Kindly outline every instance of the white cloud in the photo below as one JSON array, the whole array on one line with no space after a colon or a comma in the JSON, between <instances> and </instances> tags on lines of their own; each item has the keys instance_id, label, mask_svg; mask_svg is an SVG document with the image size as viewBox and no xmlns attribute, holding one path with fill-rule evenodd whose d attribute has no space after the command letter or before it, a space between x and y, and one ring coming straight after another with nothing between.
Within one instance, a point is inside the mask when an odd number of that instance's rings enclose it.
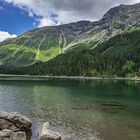
<instances>
[{"instance_id":1,"label":"white cloud","mask_svg":"<svg viewBox=\"0 0 140 140\"><path fill-rule=\"evenodd\" d=\"M130 4L140 2L140 0L0 0L0 1L4 1L10 3L11 3L16 6L27 11L29 15L29 16L33 16L34 14L42 18L37 19L40 20L38 25L39 27L51 25L56 25L59 23L66 23L73 22L81 20L90 20L92 21L100 19L109 9L120 4ZM58 17L54 17L53 18L52 13L58 15Z\"/></svg>"},{"instance_id":2,"label":"white cloud","mask_svg":"<svg viewBox=\"0 0 140 140\"><path fill-rule=\"evenodd\" d=\"M1 31L0 32L0 42L1 42L8 38L12 38L17 37L17 35L8 33L9 32Z\"/></svg>"},{"instance_id":3,"label":"white cloud","mask_svg":"<svg viewBox=\"0 0 140 140\"><path fill-rule=\"evenodd\" d=\"M41 18L40 20L39 18L38 27L49 26L54 26L58 24L56 23L52 20L48 18Z\"/></svg>"},{"instance_id":4,"label":"white cloud","mask_svg":"<svg viewBox=\"0 0 140 140\"><path fill-rule=\"evenodd\" d=\"M140 0L130 0L129 3L132 4L139 3L140 1Z\"/></svg>"}]
</instances>

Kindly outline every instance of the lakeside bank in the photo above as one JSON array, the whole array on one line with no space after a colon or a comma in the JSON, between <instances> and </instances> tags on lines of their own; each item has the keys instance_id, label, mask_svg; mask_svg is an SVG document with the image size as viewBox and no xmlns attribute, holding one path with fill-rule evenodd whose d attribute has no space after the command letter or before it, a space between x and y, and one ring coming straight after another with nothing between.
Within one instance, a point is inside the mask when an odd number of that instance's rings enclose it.
<instances>
[{"instance_id":1,"label":"lakeside bank","mask_svg":"<svg viewBox=\"0 0 140 140\"><path fill-rule=\"evenodd\" d=\"M29 81L43 81L53 79L59 79L74 80L119 80L134 81L140 81L140 77L129 78L121 77L92 77L76 76L48 76L42 75L44 76L40 75L12 75L0 74L0 80L5 80L24 81L28 80Z\"/></svg>"}]
</instances>

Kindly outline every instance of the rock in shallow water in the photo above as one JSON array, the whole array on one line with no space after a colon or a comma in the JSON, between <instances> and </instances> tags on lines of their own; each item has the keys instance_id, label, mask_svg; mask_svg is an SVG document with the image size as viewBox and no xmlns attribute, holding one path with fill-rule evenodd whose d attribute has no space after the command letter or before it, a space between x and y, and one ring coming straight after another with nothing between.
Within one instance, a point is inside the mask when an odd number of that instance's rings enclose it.
<instances>
[{"instance_id":1,"label":"rock in shallow water","mask_svg":"<svg viewBox=\"0 0 140 140\"><path fill-rule=\"evenodd\" d=\"M47 122L43 124L42 129L39 135L39 140L61 140L61 135L60 134L49 129L49 123Z\"/></svg>"},{"instance_id":2,"label":"rock in shallow water","mask_svg":"<svg viewBox=\"0 0 140 140\"><path fill-rule=\"evenodd\" d=\"M24 116L17 112L13 112L9 113L8 112L0 111L0 129L5 129L5 126L7 129L7 127L11 129L15 130L16 128L20 130L29 130L31 127L32 123L30 119L25 116Z\"/></svg>"},{"instance_id":3,"label":"rock in shallow water","mask_svg":"<svg viewBox=\"0 0 140 140\"><path fill-rule=\"evenodd\" d=\"M0 111L0 140L27 140L26 135L27 133L31 133L31 127L32 123L30 119L25 116L21 115L20 113L14 112L10 113L2 111Z\"/></svg>"}]
</instances>

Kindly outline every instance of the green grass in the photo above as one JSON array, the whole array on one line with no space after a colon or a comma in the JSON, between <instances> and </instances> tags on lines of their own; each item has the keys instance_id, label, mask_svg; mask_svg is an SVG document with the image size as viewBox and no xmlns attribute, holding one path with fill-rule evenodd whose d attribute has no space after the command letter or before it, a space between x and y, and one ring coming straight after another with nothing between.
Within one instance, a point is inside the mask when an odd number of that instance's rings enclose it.
<instances>
[{"instance_id":1,"label":"green grass","mask_svg":"<svg viewBox=\"0 0 140 140\"><path fill-rule=\"evenodd\" d=\"M17 44L11 44L5 45L0 47L0 51L2 55L3 54L4 57L0 58L0 64L2 64L7 63L7 62L12 64L15 65L22 65L26 66L31 64L37 61L41 61L44 62L54 58L55 57L59 54L59 49L56 41L53 42L53 39L50 43L50 45L43 49L40 48L39 54L37 57L38 48L36 47L29 47L25 45L24 46Z\"/></svg>"}]
</instances>

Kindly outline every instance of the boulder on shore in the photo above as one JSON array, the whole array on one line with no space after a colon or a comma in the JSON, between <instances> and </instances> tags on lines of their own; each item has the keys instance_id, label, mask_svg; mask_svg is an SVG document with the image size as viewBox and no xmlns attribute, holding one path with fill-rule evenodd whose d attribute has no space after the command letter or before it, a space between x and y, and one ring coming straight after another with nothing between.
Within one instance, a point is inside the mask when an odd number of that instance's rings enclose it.
<instances>
[{"instance_id":1,"label":"boulder on shore","mask_svg":"<svg viewBox=\"0 0 140 140\"><path fill-rule=\"evenodd\" d=\"M47 122L43 124L42 129L39 135L39 140L61 140L61 135L60 134L49 129L49 123Z\"/></svg>"},{"instance_id":2,"label":"boulder on shore","mask_svg":"<svg viewBox=\"0 0 140 140\"><path fill-rule=\"evenodd\" d=\"M14 112L10 113L2 111L0 111L0 140L27 140L27 135L27 134L31 134L31 127L32 123L30 119L25 116L21 115L20 113ZM30 138L28 139L29 140Z\"/></svg>"}]
</instances>

